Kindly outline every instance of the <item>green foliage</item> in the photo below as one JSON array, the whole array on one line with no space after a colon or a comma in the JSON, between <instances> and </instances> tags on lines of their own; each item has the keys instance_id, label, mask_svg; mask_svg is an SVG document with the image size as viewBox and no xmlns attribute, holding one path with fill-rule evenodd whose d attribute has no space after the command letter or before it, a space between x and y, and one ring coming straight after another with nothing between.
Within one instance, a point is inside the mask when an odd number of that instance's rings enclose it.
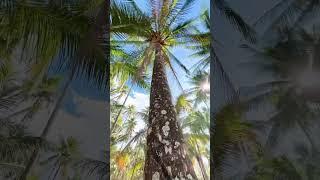
<instances>
[{"instance_id":1,"label":"green foliage","mask_svg":"<svg viewBox=\"0 0 320 180\"><path fill-rule=\"evenodd\" d=\"M27 180L39 180L39 177L35 175L31 175L27 177Z\"/></svg>"},{"instance_id":2,"label":"green foliage","mask_svg":"<svg viewBox=\"0 0 320 180\"><path fill-rule=\"evenodd\" d=\"M255 173L256 174L252 177L249 176L247 179L253 179L251 180L258 179L267 179L265 180L272 179L286 179L299 180L303 178L301 176L290 160L285 157L280 157L278 158L273 158L275 159L261 161L259 165L254 169Z\"/></svg>"},{"instance_id":3,"label":"green foliage","mask_svg":"<svg viewBox=\"0 0 320 180\"><path fill-rule=\"evenodd\" d=\"M212 148L211 160L214 167L214 175L217 176L222 173L225 168L232 166L226 159L229 157L235 159L240 158L240 145L244 143L249 145L253 151L256 149L257 144L256 140L256 136L253 130L251 124L243 120L243 113L239 105L234 105L230 104L221 109L214 117L214 123L210 130L212 135L212 141L211 145L213 149Z\"/></svg>"},{"instance_id":4,"label":"green foliage","mask_svg":"<svg viewBox=\"0 0 320 180\"><path fill-rule=\"evenodd\" d=\"M39 137L31 136L28 131L30 123L38 113L50 107L55 97L61 90L60 85L65 82L61 77L56 75L67 69L67 76L87 77L88 83L92 82L99 87L105 86L106 70L108 63L108 56L105 52L107 38L104 34L106 29L100 29L100 27L106 28L106 21L99 20L108 17L103 13L106 2L101 0L93 1L52 1L9 1L5 0L0 2L0 84L0 104L1 118L0 137L1 141L0 146L1 178L6 178L18 179L35 150L40 150L46 153L55 154L47 160L47 166L42 168L52 168L54 178L61 172L66 178L74 172L69 172L71 164L80 159L76 140L71 138L61 141L58 146ZM28 179L36 179L38 174L28 175ZM93 12L101 12L97 18ZM55 73L52 77L51 72Z\"/></svg>"},{"instance_id":5,"label":"green foliage","mask_svg":"<svg viewBox=\"0 0 320 180\"><path fill-rule=\"evenodd\" d=\"M211 5L212 8L210 9L214 10L216 9L223 13L224 15L234 27L236 27L237 30L242 33L243 36L248 40L252 42L254 42L256 41L256 37L255 30L243 20L241 16L235 11L232 8L227 1L223 0L215 0Z\"/></svg>"}]
</instances>

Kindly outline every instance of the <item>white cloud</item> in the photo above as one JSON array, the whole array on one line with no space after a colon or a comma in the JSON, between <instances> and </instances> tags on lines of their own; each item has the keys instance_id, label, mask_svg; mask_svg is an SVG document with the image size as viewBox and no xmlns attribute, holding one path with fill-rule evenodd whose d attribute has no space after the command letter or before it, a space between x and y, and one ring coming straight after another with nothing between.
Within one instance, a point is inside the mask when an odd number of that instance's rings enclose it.
<instances>
[{"instance_id":1,"label":"white cloud","mask_svg":"<svg viewBox=\"0 0 320 180\"><path fill-rule=\"evenodd\" d=\"M131 95L128 98L126 103L127 107L129 105L134 105L137 111L141 111L145 109L145 108L149 106L149 94L147 94L139 92L132 91ZM121 97L123 98L120 98L119 102L121 105L124 101L125 97Z\"/></svg>"},{"instance_id":2,"label":"white cloud","mask_svg":"<svg viewBox=\"0 0 320 180\"><path fill-rule=\"evenodd\" d=\"M136 111L140 112L144 110L145 108L149 106L149 94L142 93L140 92L132 91L131 95L128 98L125 106L132 105L136 108ZM137 132L143 128L145 127L145 123L143 121L140 117L137 117L137 125L135 131ZM121 97L123 98L120 98L119 102L121 105L124 101L125 97Z\"/></svg>"}]
</instances>

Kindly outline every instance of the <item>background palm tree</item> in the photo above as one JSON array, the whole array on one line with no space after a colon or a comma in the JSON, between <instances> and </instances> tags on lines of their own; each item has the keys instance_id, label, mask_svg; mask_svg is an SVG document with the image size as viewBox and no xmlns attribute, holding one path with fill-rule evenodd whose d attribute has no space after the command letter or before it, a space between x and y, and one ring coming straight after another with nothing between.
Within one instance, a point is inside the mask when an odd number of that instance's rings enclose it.
<instances>
[{"instance_id":1,"label":"background palm tree","mask_svg":"<svg viewBox=\"0 0 320 180\"><path fill-rule=\"evenodd\" d=\"M261 159L258 161L258 165L247 175L246 179L250 180L263 179L289 179L298 180L302 179L302 177L299 171L291 160L284 156L280 157L279 157L271 159Z\"/></svg>"},{"instance_id":2,"label":"background palm tree","mask_svg":"<svg viewBox=\"0 0 320 180\"><path fill-rule=\"evenodd\" d=\"M89 82L100 87L106 87L106 68L108 68L108 44L109 38L108 33L108 1L101 1L96 1L85 2L65 1L39 1L30 1L26 2L18 1L4 1L0 3L1 18L0 29L0 34L2 41L7 53L2 53L4 57L12 54L14 49L20 49L21 53L19 59L27 66L31 66L27 80L29 83L24 84L23 89L27 100L33 102L31 106L21 110L19 114L26 113L23 119L31 119L33 115L37 112L42 105L42 100L49 94L62 92L58 96L56 103L40 138L44 139L49 131L59 109L63 99L70 84L74 77L78 76L87 77ZM53 78L48 77L48 72L54 69L59 72L66 71L67 77L62 83L64 83L63 87L57 91L48 85L43 86L42 82L47 83L56 84ZM21 179L25 179L31 168L39 152L39 148L34 148L33 154L29 155L31 160L24 162L26 165L24 171L21 175ZM39 88L42 92L37 92Z\"/></svg>"},{"instance_id":3,"label":"background palm tree","mask_svg":"<svg viewBox=\"0 0 320 180\"><path fill-rule=\"evenodd\" d=\"M110 174L109 163L105 161L97 160L89 158L82 158L81 160L76 163L76 167L83 173L80 174L90 176L94 176L98 178L100 180L106 179ZM105 157L110 152L104 151L103 153ZM103 158L106 159L108 158Z\"/></svg>"},{"instance_id":4,"label":"background palm tree","mask_svg":"<svg viewBox=\"0 0 320 180\"><path fill-rule=\"evenodd\" d=\"M272 76L265 82L256 82L249 88L240 86L239 90L235 89L227 78L221 79L229 85L226 89L237 97L235 111L238 116L233 115L229 112L224 113L234 117L224 117L219 113L224 111L224 107L214 112L213 117L220 117L226 122L237 117L245 117L240 121L246 124L245 129L257 137L257 141L262 145L258 148L263 152L254 152L245 155L249 161L249 166L243 171L249 171L249 175L243 172L231 174L235 171L228 171L233 164L230 159L238 158L242 152L237 143L233 146L224 146L220 152L228 156L219 156L223 165L222 171L232 175L226 178L231 179L317 179L318 171L309 158L316 162L318 144L315 140L318 135L318 86L317 74L318 70L318 50L319 32L316 21L319 2L311 0L293 1L280 1L274 2L275 6L265 12L254 25L261 36L259 40L262 44L246 45L246 48L253 52L253 58L258 64L255 69L250 66L249 70L257 70ZM217 93L217 87L223 87L216 78L219 73L227 77L227 73L219 68L225 62L214 60L212 72L215 84L213 90ZM297 141L307 140L303 148L300 148L299 153L293 151L293 149L285 146L294 146ZM213 152L217 153L218 142L228 138L221 136L213 141ZM270 44L264 44L263 38L274 38ZM219 128L221 134L229 132L227 128ZM234 122L226 127L231 128L239 123ZM261 24L265 25L264 29L259 29ZM228 93L219 95L227 97ZM239 160L235 163L239 166ZM260 76L265 78L264 73ZM217 170L215 165L213 171Z\"/></svg>"},{"instance_id":5,"label":"background palm tree","mask_svg":"<svg viewBox=\"0 0 320 180\"><path fill-rule=\"evenodd\" d=\"M147 89L149 88L147 81L148 80L146 76L139 76L138 71L139 73L139 67L137 59L141 58L136 56L136 52L125 52L124 50L115 48L116 49L112 49L113 56L111 59L110 71L110 75L111 81L115 83L113 87L114 87L114 90L120 91L126 94L120 109L119 110L111 125L111 135L113 131L115 126L115 125L119 119L120 116L125 105L135 86ZM114 45L118 43L115 41L110 42ZM128 91L124 91L124 87L125 88L129 87ZM112 96L116 92L111 92ZM121 94L117 97L121 98L122 94ZM117 93L116 96L118 95Z\"/></svg>"},{"instance_id":6,"label":"background palm tree","mask_svg":"<svg viewBox=\"0 0 320 180\"><path fill-rule=\"evenodd\" d=\"M304 25L308 22L310 22L317 17L317 10L319 7L319 1L315 0L305 0L301 1L297 0L288 1L282 0L273 4L273 6L265 12L262 16L258 18L254 24L255 27L257 28L262 25L266 27L261 31L262 37L266 37L272 31L276 31L279 29L293 29L298 26Z\"/></svg>"},{"instance_id":7,"label":"background palm tree","mask_svg":"<svg viewBox=\"0 0 320 180\"><path fill-rule=\"evenodd\" d=\"M197 71L196 73L192 74L192 77L190 77L190 81L191 87L185 91L188 96L193 96L194 99L191 100L193 101L195 107L202 103L208 108L209 106L208 104L210 89L209 74L205 71Z\"/></svg>"},{"instance_id":8,"label":"background palm tree","mask_svg":"<svg viewBox=\"0 0 320 180\"><path fill-rule=\"evenodd\" d=\"M214 165L213 172L213 177L220 178L224 177L224 174L228 168L232 167L232 162L229 161L228 158L235 159L239 159L243 155L249 155L247 154L241 154L243 153L241 149L243 145L246 145L248 152L245 153L250 153L250 152L254 154L258 147L256 136L251 124L244 119L245 117L243 113L244 112L238 104L228 104L218 112L214 118L214 124L210 127L211 135L211 141L210 143L212 148L210 156L211 158L211 164Z\"/></svg>"},{"instance_id":9,"label":"background palm tree","mask_svg":"<svg viewBox=\"0 0 320 180\"><path fill-rule=\"evenodd\" d=\"M190 132L191 133L185 133L185 137L186 137L188 144L188 152L190 156L196 158L197 161L201 171L201 174L204 180L209 180L208 171L203 161L205 157L208 161L209 159L209 146L206 146L209 144L209 140L210 136L209 137L210 120L209 109L202 109L204 110L194 112L190 112L188 116L185 119L182 124L182 128L189 128Z\"/></svg>"},{"instance_id":10,"label":"background palm tree","mask_svg":"<svg viewBox=\"0 0 320 180\"><path fill-rule=\"evenodd\" d=\"M52 149L53 150L53 154L40 161L40 165L44 165L53 164L50 175L49 175L48 179L52 179L53 180L58 178L62 179L66 179L68 176L68 172L80 158L79 149L79 145L77 141L77 140L72 137L64 138L65 137L60 137L58 146Z\"/></svg>"},{"instance_id":11,"label":"background palm tree","mask_svg":"<svg viewBox=\"0 0 320 180\"><path fill-rule=\"evenodd\" d=\"M144 165L146 144L145 139L147 135L148 123L148 108L140 112L130 111L126 110L131 107L127 105L123 111L123 115L120 118L111 139L111 173L111 178L132 179L138 179L143 177L143 167ZM200 165L199 177L203 177L208 178L207 169L202 166L204 165L203 159L209 159L209 148L208 144L209 138L209 111L205 110L202 112L191 112L193 101L186 99L186 96L182 94L177 99L175 106L177 112L178 118L184 133L186 143L187 153L191 159L195 159ZM137 129L136 125L130 125L131 123L139 121L144 122L144 126L139 130L132 132L132 129ZM116 102L110 107L117 109ZM118 111L111 110L113 113L115 117ZM141 120L138 120L137 112ZM132 115L127 115L128 112Z\"/></svg>"},{"instance_id":12,"label":"background palm tree","mask_svg":"<svg viewBox=\"0 0 320 180\"><path fill-rule=\"evenodd\" d=\"M105 69L107 66L106 54L102 50L106 48L107 40L104 38L106 22L103 18L107 19L107 2L103 1L92 6L84 6L84 4L77 4L69 2L63 2L60 4L48 3L44 2L35 4L34 3L26 4L13 3L11 7L20 7L11 9L16 12L13 18L11 13L7 13L3 18L9 18L9 23L16 27L19 31L18 38L24 40L23 47L35 47L37 51L32 51L36 57L40 57L39 59L35 58L35 62L38 66L34 72L38 72L33 76L41 78L47 72L51 61L58 58L60 66L70 67L71 71L60 96L50 117L42 133L42 137L46 136L60 106L66 90L75 75L84 74L90 79L94 79L101 87L105 82ZM26 176L38 153L39 152L35 151L26 167L26 169L22 176ZM94 17L92 22L90 19L91 17L86 14L93 10L99 10L98 16ZM12 35L4 29L8 37L17 36L16 34ZM85 48L89 43L91 48ZM67 6L75 9L66 9ZM63 21L67 16L69 20ZM101 9L96 5L101 5ZM31 42L36 42L33 44L28 44ZM51 37L54 33L55 38ZM72 31L66 31L67 28ZM22 37L31 37L26 39ZM57 20L58 16L61 19ZM69 27L72 23L72 28Z\"/></svg>"},{"instance_id":13,"label":"background palm tree","mask_svg":"<svg viewBox=\"0 0 320 180\"><path fill-rule=\"evenodd\" d=\"M1 125L0 132L2 141L0 150L1 154L1 161L2 165L1 172L2 177L7 178L16 178L25 168L24 164L34 149L48 150L51 145L52 144L39 137L32 136L28 131L28 123L27 119L29 119L38 111L40 107L50 102L57 88L57 84L60 80L55 77L50 78L46 76L33 91L32 93L29 92L30 88L30 81L23 82L23 80L19 79L17 69L12 66L15 62L11 59L6 57L1 57L4 58L1 68L1 86L0 90L2 105L0 109L1 113Z\"/></svg>"},{"instance_id":14,"label":"background palm tree","mask_svg":"<svg viewBox=\"0 0 320 180\"><path fill-rule=\"evenodd\" d=\"M269 118L272 125L267 142L267 146L271 148L277 141L277 137L292 128L298 126L303 132L313 148L313 149L317 149L308 126L318 118L317 86L317 82L312 80L314 75L313 72L316 71L318 65L317 60L318 60L316 50L318 47L316 32L311 34L305 30L298 27L296 30L284 31L282 36L286 36L287 40L283 42L280 42L273 47L261 50L248 46L243 46L266 60L266 61L262 66L265 70L273 72L275 74L274 79L270 82L262 83L255 87L259 94L256 98L258 104L264 104L271 101L277 111L274 115ZM312 84L306 84L306 81L312 81ZM296 112L294 113L287 113L289 112Z\"/></svg>"},{"instance_id":15,"label":"background palm tree","mask_svg":"<svg viewBox=\"0 0 320 180\"><path fill-rule=\"evenodd\" d=\"M250 25L248 25L238 13L234 10L232 8L227 1L223 0L216 0L211 3L211 12L214 12L212 11L217 10L225 16L229 21L244 37L245 38L250 41L253 42L256 40L255 33L255 32Z\"/></svg>"}]
</instances>

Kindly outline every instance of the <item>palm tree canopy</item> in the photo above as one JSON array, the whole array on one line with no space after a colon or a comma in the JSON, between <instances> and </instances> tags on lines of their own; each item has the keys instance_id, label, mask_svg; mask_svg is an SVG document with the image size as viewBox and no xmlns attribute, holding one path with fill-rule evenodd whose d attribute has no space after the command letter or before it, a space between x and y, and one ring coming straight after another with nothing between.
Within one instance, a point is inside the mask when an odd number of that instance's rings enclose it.
<instances>
[{"instance_id":1,"label":"palm tree canopy","mask_svg":"<svg viewBox=\"0 0 320 180\"><path fill-rule=\"evenodd\" d=\"M105 82L105 69L107 66L107 56L104 52L107 45L106 40L96 25L100 22L98 17L91 15L93 11L101 11L100 5L104 3L103 1L97 1L95 4L84 1L79 2L71 1L64 1L60 3L54 3L54 1L5 1L0 4L1 17L0 30L0 36L6 38L9 45L15 43L16 47L19 41L22 52L21 59L25 59L29 55L32 63L37 64L32 71L32 77L39 80L52 64L56 65L60 69L63 67L74 67L78 75L85 75L91 80L102 86Z\"/></svg>"},{"instance_id":2,"label":"palm tree canopy","mask_svg":"<svg viewBox=\"0 0 320 180\"><path fill-rule=\"evenodd\" d=\"M183 64L172 52L169 48L177 46L183 46L189 43L196 43L195 39L189 37L195 35L196 33L193 28L189 28L198 20L194 19L186 19L187 15L195 1L193 0L181 0L179 1L168 1L150 2L150 9L145 10L145 12L138 8L134 1L130 1L121 3L113 2L113 6L121 10L113 13L111 11L111 16L112 32L113 39L111 43L112 44L125 47L139 48L139 51L136 51L139 63L139 71L140 75L144 74L149 66L152 62L151 60L154 55L155 49L152 43L157 43L161 44L162 50L165 55L166 63L173 72L177 79L172 63L173 61L186 72L189 73L188 69Z\"/></svg>"}]
</instances>

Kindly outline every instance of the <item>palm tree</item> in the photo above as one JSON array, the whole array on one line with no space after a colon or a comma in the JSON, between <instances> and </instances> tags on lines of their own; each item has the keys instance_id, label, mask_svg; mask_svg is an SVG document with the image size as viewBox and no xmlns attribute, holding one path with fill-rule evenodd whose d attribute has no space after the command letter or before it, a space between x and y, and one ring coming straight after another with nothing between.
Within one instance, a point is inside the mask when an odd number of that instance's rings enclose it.
<instances>
[{"instance_id":1,"label":"palm tree","mask_svg":"<svg viewBox=\"0 0 320 180\"><path fill-rule=\"evenodd\" d=\"M72 137L65 138L61 137L60 137L58 146L55 148L53 154L41 161L40 160L40 165L45 165L52 164L53 166L50 174L48 178L49 180L50 178L53 180L57 178L60 173L61 173L62 177L66 178L68 175L68 170L72 167L74 163L78 161L80 157L79 150L79 145L77 141L77 140Z\"/></svg>"},{"instance_id":2,"label":"palm tree","mask_svg":"<svg viewBox=\"0 0 320 180\"><path fill-rule=\"evenodd\" d=\"M123 113L120 117L118 123L115 127L114 131L111 135L111 150L111 178L132 179L143 178L143 166L145 162L146 137L147 133L148 121L148 108L140 112L136 112L131 106L126 106L123 111ZM137 121L144 121L144 126L140 129L136 131L137 127ZM118 112L112 110L113 113L115 117ZM115 102L111 107L115 106L117 108Z\"/></svg>"},{"instance_id":3,"label":"palm tree","mask_svg":"<svg viewBox=\"0 0 320 180\"><path fill-rule=\"evenodd\" d=\"M190 82L191 86L188 90L187 88L186 94L189 96L193 96L192 102L194 102L194 107L196 107L200 104L203 103L205 104L207 108L209 108L208 104L210 89L209 74L206 72L198 71L190 77Z\"/></svg>"},{"instance_id":4,"label":"palm tree","mask_svg":"<svg viewBox=\"0 0 320 180\"><path fill-rule=\"evenodd\" d=\"M18 177L19 173L20 173L24 170L25 166L22 164L27 160L26 157L34 150L32 149L39 148L44 149L42 144L38 137L34 137L25 135L26 136L14 136L4 137L0 138L4 141L1 145L2 146L6 146L8 147L2 149L1 152L1 176L9 178L9 177L14 178ZM15 158L14 155L18 155ZM24 141L24 143L21 142Z\"/></svg>"},{"instance_id":5,"label":"palm tree","mask_svg":"<svg viewBox=\"0 0 320 180\"><path fill-rule=\"evenodd\" d=\"M317 8L319 8L319 1L315 0L302 0L304 1L296 0L288 1L282 0L275 3L270 9L266 10L262 16L258 18L254 24L255 27L258 27L260 25L266 25L266 28L262 30L262 36L266 35L272 30L285 29L290 28L288 29L293 29L298 26L302 25L308 22L310 22L318 16L317 12Z\"/></svg>"},{"instance_id":6,"label":"palm tree","mask_svg":"<svg viewBox=\"0 0 320 180\"><path fill-rule=\"evenodd\" d=\"M144 112L127 111L129 107L125 107L123 116L122 114L119 119L117 126L115 126L115 131L111 135L111 172L112 170L111 177L114 178L120 178L125 179L123 178L131 179L135 178L142 177L141 170L143 173L144 155L146 131L147 128L145 127L135 132L138 116L142 117L147 116Z\"/></svg>"},{"instance_id":7,"label":"palm tree","mask_svg":"<svg viewBox=\"0 0 320 180\"><path fill-rule=\"evenodd\" d=\"M195 51L191 56L192 57L199 57L202 59L194 66L193 66L195 71L200 70L204 70L208 68L210 64L210 55L211 41L210 23L210 19L208 10L205 10L200 17L200 25L193 27L197 33L190 35L189 38L192 39L197 42L196 44L188 45L187 47ZM198 26L202 27L202 29L198 28ZM214 40L213 43L217 42L218 41ZM211 57L215 57L213 56L211 56Z\"/></svg>"},{"instance_id":8,"label":"palm tree","mask_svg":"<svg viewBox=\"0 0 320 180\"><path fill-rule=\"evenodd\" d=\"M36 108L45 102L49 102L56 89L56 85L59 81L55 77L51 78L44 78L37 88L35 88L32 94L27 93L30 88L30 82L22 82L18 78L17 73L17 69L12 66L14 62L10 58L2 57L4 58L1 65L1 77L0 95L1 103L0 107L1 115L0 122L1 126L0 130L1 144L0 150L1 172L1 176L5 178L17 178L18 176L25 168L24 163L29 159L27 158L35 149L48 150L50 144L40 137L35 137L28 134L25 119L33 115L38 108ZM22 103L25 101L31 103Z\"/></svg>"},{"instance_id":9,"label":"palm tree","mask_svg":"<svg viewBox=\"0 0 320 180\"><path fill-rule=\"evenodd\" d=\"M203 157L207 157L209 159L208 154L209 156L208 142L209 144L209 130L210 126L209 119L210 119L209 114L209 109L204 108L199 110L200 109L195 106L199 103L193 99L197 99L197 93L195 98L189 98L189 94L182 94L178 96L176 101L175 108L177 113L177 117L182 129L183 129L187 149L187 153L191 159L195 158L199 165L201 173L201 175L205 180L209 178L207 174L205 166L203 161ZM205 100L209 99L207 96Z\"/></svg>"},{"instance_id":10,"label":"palm tree","mask_svg":"<svg viewBox=\"0 0 320 180\"><path fill-rule=\"evenodd\" d=\"M194 72L199 71L207 70L210 64L211 73L213 78L211 80L216 83L213 83L213 88L217 93L221 87L224 94L218 96L223 96L225 101L228 103L234 101L237 95L237 91L234 86L229 75L225 70L222 63L218 57L215 46L220 44L216 39L216 37L211 34L210 29L214 28L210 22L210 17L208 11L204 11L200 18L201 22L203 28L193 27L197 33L190 34L189 38L196 42L195 44L186 46L196 51L190 57L200 57L201 59L194 67ZM255 33L249 25L234 11L230 7L228 3L223 0L217 0L210 4L213 10L217 10L225 15L232 24L236 27L249 42L255 42ZM218 111L217 109L213 111Z\"/></svg>"},{"instance_id":11,"label":"palm tree","mask_svg":"<svg viewBox=\"0 0 320 180\"><path fill-rule=\"evenodd\" d=\"M244 153L254 153L258 146L255 133L252 124L244 120L244 111L242 106L238 104L228 104L221 109L214 117L214 123L210 130L211 134L211 140L210 144L212 148L210 156L211 158L211 165L213 165L213 178L223 178L223 172L228 168L233 166L227 158L236 159L241 158L241 155L249 155ZM248 148L249 152L242 152L241 149L245 144Z\"/></svg>"},{"instance_id":12,"label":"palm tree","mask_svg":"<svg viewBox=\"0 0 320 180\"><path fill-rule=\"evenodd\" d=\"M161 179L178 177L183 178L191 178L196 179L193 169L186 155L184 145L182 133L176 118L176 114L171 99L171 94L169 88L165 71L166 64L175 73L171 61L174 61L181 65L183 64L170 52L169 48L180 43L186 43L183 39L188 33L188 25L193 22L193 19L185 21L185 15L192 6L193 0L172 2L168 1L152 1L150 5L151 11L147 14L138 9L133 4L130 16L137 16L147 20L143 27L138 27L139 24L134 22L125 24L135 24L136 26L133 30L125 28L121 28L117 29L118 36L120 33L132 36L139 41L133 41L129 38L122 38L126 44L133 44L144 49L144 59L141 64L141 69L142 73L153 61L153 69L151 87L149 118L149 132L147 136L147 152L145 166L145 179L150 179L158 177ZM122 19L119 14L112 14L112 24L117 18ZM150 60L153 56L154 61Z\"/></svg>"},{"instance_id":13,"label":"palm tree","mask_svg":"<svg viewBox=\"0 0 320 180\"><path fill-rule=\"evenodd\" d=\"M101 160L97 160L90 158L82 158L78 163L77 161L76 166L81 172L81 174L86 174L89 176L90 176L97 175L95 176L99 179L97 180L102 180L108 178L110 170L109 167L109 163L106 161ZM103 154L106 155L110 153L106 151L105 150ZM106 157L105 157L104 159L110 159Z\"/></svg>"},{"instance_id":14,"label":"palm tree","mask_svg":"<svg viewBox=\"0 0 320 180\"><path fill-rule=\"evenodd\" d=\"M210 29L215 28L211 26L209 12L205 11L201 16L201 20L204 30L200 30L198 27L193 27L197 33L195 34L190 34L189 38L197 42L195 45L189 45L188 47L197 51L191 56L196 57L201 57L201 61L195 65L195 71L200 70L204 70L208 68L209 64L211 64L211 72L213 79L213 89L217 92L222 88L224 100L228 103L232 103L238 99L238 92L235 88L228 73L224 70L223 63L219 59L215 50L214 45L218 43L214 36L211 35ZM220 13L224 15L235 28L242 34L244 38L250 42L256 42L256 36L255 32L241 17L237 12L233 10L227 2L223 0L215 0L211 5L211 12L217 12L213 10L216 10ZM211 112L218 112L219 108L216 109Z\"/></svg>"},{"instance_id":15,"label":"palm tree","mask_svg":"<svg viewBox=\"0 0 320 180\"><path fill-rule=\"evenodd\" d=\"M210 136L209 135L210 122L209 109L204 108L203 110L199 111L190 112L190 113L185 119L182 124L182 128L189 128L190 132L185 134L188 144L188 154L191 155L196 158L200 168L202 176L204 180L208 180L209 178L205 165L202 158L207 156L208 160L209 158L209 152L208 145Z\"/></svg>"},{"instance_id":16,"label":"palm tree","mask_svg":"<svg viewBox=\"0 0 320 180\"><path fill-rule=\"evenodd\" d=\"M314 31L313 35L300 28L296 28L295 30L285 31L284 34L287 38L285 42L280 42L271 48L265 48L268 50L260 50L253 47L243 46L267 60L266 64L263 65L264 69L270 70L276 74L272 82L261 83L254 88L258 91L258 96L254 97L255 101L259 104L264 104L268 101L272 100L272 102L276 108L277 112L271 117L269 121L272 125L267 142L267 147L271 148L277 142L279 135L297 126L302 130L314 150L317 149L309 129L310 123L318 117L317 100L318 95L317 90L318 89L317 82L311 80L314 80L314 72L318 67L316 50L318 47L318 42ZM312 81L312 84L306 84L307 81Z\"/></svg>"},{"instance_id":17,"label":"palm tree","mask_svg":"<svg viewBox=\"0 0 320 180\"><path fill-rule=\"evenodd\" d=\"M92 69L97 68L99 62L97 59L93 59L90 53L94 53L93 50L98 47L100 48L103 39L97 40L101 35L102 32L98 33L99 30L103 25L98 28L93 24L90 24L90 16L84 14L89 13L95 10L96 6L102 4L98 3L93 6L67 1L57 4L52 1L48 3L44 1L37 3L30 1L25 3L18 1L6 1L1 4L2 15L1 18L7 24L1 24L1 34L11 40L17 40L22 41L22 55L21 59L27 62L26 50L30 54L31 62L36 63L39 67L35 67L33 77L36 79L40 79L44 75L53 59L58 56L61 63L68 64L69 67L76 66L78 71L81 71L92 77L104 76L98 73L102 73L103 69L100 69L101 72L97 71L98 74L90 74L91 72L88 66L80 68L84 65L92 64ZM82 55L79 54L79 44L80 40L93 44L92 48L83 51L85 47L81 47ZM103 15L99 14L99 22L106 23L103 19ZM82 35L88 32L87 37ZM91 41L89 41L89 33L91 36ZM17 31L12 31L13 27ZM75 56L79 56L76 58L70 58ZM98 42L95 43L95 37ZM104 7L102 11L106 11ZM35 78L38 74L39 78ZM97 31L97 34L93 34ZM27 36L31 34L33 36Z\"/></svg>"},{"instance_id":18,"label":"palm tree","mask_svg":"<svg viewBox=\"0 0 320 180\"><path fill-rule=\"evenodd\" d=\"M223 0L214 0L212 4L211 2L211 11L212 13L215 9L216 10L222 14L229 20L231 24L235 26L235 27L244 37L246 39L252 42L256 41L255 40L255 32L242 18L237 12L233 10L227 1Z\"/></svg>"},{"instance_id":19,"label":"palm tree","mask_svg":"<svg viewBox=\"0 0 320 180\"><path fill-rule=\"evenodd\" d=\"M303 179L302 176L301 172L297 168L294 162L285 156L279 156L281 157L270 158L272 159L263 157L259 160L256 166L246 175L246 179L248 180L269 179L286 179L299 180Z\"/></svg>"},{"instance_id":20,"label":"palm tree","mask_svg":"<svg viewBox=\"0 0 320 180\"><path fill-rule=\"evenodd\" d=\"M67 78L65 84L45 127L41 134L41 138L45 138L49 131L52 123L54 121L63 99L72 79L77 75L84 75L95 82L101 87L106 85L105 79L108 62L108 35L107 31L108 25L108 1L91 2L90 4L68 1L58 3L54 1L36 3L32 1L25 2L15 1L7 1L1 4L2 22L8 22L8 24L1 24L1 33L10 39L15 40L22 40L22 46L23 52L30 52L34 63L38 65L34 72L33 77L36 77L35 85L41 80L48 70L51 64L59 64L58 67L68 67ZM39 151L36 149L27 164L25 170L22 175L21 179L25 179L35 160ZM22 53L21 58L26 59L26 54ZM18 31L10 31L13 27ZM34 48L30 51L27 47ZM99 13L91 13L95 11ZM57 59L59 61L52 61Z\"/></svg>"},{"instance_id":21,"label":"palm tree","mask_svg":"<svg viewBox=\"0 0 320 180\"><path fill-rule=\"evenodd\" d=\"M117 85L118 86L114 86L114 90L123 91L126 95L121 107L119 110L117 115L111 125L111 135L113 131L117 122L118 121L124 107L134 87L136 86L147 89L148 87L147 78L148 77L144 76L143 77L138 75L139 70L138 65L136 59L140 58L135 56L136 52L132 52L128 53L123 50L114 48L116 49L112 49L113 57L112 55L110 66L110 79L112 79L112 81L116 81ZM128 86L130 86L130 87L127 92L122 90ZM116 42L112 41L111 44L116 44ZM111 92L111 94L116 94L113 92ZM120 93L119 98L121 95ZM125 84L130 84L128 85Z\"/></svg>"},{"instance_id":22,"label":"palm tree","mask_svg":"<svg viewBox=\"0 0 320 180\"><path fill-rule=\"evenodd\" d=\"M256 163L254 167L245 175L246 179L250 180L261 179L270 179L270 178L274 179L278 178L283 179L317 179L320 174L319 168L317 167L317 163L319 160L319 154L303 144L297 144L294 149L294 153L297 155L292 158L289 158L284 155L277 156L275 157L271 157L263 152L259 152L258 156L256 158Z\"/></svg>"},{"instance_id":23,"label":"palm tree","mask_svg":"<svg viewBox=\"0 0 320 180\"><path fill-rule=\"evenodd\" d=\"M189 112L192 108L192 102L188 97L186 94L183 94L179 95L176 101L175 107L177 114L178 118L183 112Z\"/></svg>"},{"instance_id":24,"label":"palm tree","mask_svg":"<svg viewBox=\"0 0 320 180\"><path fill-rule=\"evenodd\" d=\"M28 159L27 157L31 154L34 149L38 149L47 150L51 145L47 142L38 137L30 136L26 131L26 127L18 123L6 120L2 120L1 123L0 136L1 140L0 147L0 156L1 176L8 178L15 178L19 176L19 175L25 168L24 164Z\"/></svg>"},{"instance_id":25,"label":"palm tree","mask_svg":"<svg viewBox=\"0 0 320 180\"><path fill-rule=\"evenodd\" d=\"M202 158L209 155L208 142L209 144L209 136L210 122L209 124L210 114L209 116L210 111L208 106L206 103L209 98L209 87L208 74L205 72L197 71L191 78L192 87L187 90L185 94L181 94L177 99L175 107L178 117L180 123L181 121L181 126L184 131L184 136L186 137L188 153L190 157L195 157L199 165L201 172L201 174L204 180L209 179L206 169ZM198 106L201 102L206 104L206 108L199 109ZM183 116L183 112L187 113L186 117Z\"/></svg>"}]
</instances>

